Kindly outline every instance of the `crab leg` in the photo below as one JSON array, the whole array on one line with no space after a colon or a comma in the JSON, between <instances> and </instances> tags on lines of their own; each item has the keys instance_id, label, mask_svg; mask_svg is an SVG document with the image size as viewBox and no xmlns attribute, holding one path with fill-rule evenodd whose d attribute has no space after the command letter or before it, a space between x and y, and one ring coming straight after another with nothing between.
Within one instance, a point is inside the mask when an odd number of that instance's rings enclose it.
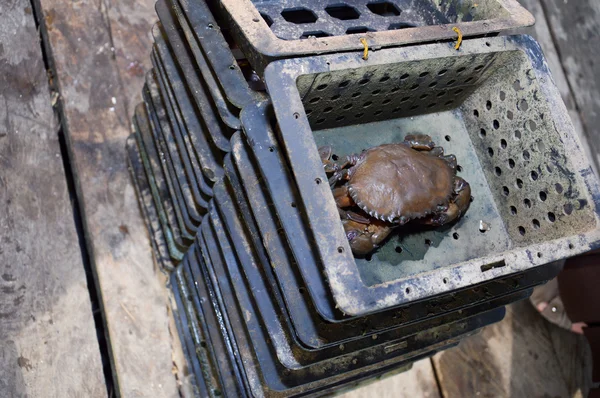
<instances>
[{"instance_id":1,"label":"crab leg","mask_svg":"<svg viewBox=\"0 0 600 398\"><path fill-rule=\"evenodd\" d=\"M467 209L470 203L471 189L469 184L463 179L456 176L454 184L454 192L455 196L452 202L449 203L447 210L429 216L419 221L423 224L437 226L443 225L451 222L459 218Z\"/></svg>"}]
</instances>

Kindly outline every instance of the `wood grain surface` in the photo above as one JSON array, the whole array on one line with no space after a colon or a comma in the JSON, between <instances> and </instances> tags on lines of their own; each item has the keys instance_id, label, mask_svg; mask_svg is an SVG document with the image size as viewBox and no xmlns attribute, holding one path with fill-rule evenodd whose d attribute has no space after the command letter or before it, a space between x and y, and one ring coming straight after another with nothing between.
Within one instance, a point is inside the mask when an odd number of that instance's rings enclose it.
<instances>
[{"instance_id":1,"label":"wood grain surface","mask_svg":"<svg viewBox=\"0 0 600 398\"><path fill-rule=\"evenodd\" d=\"M31 6L28 0L0 1L0 302L0 397L101 397L107 395L85 271L61 157L58 132L59 125L52 108L47 76Z\"/></svg>"},{"instance_id":2,"label":"wood grain surface","mask_svg":"<svg viewBox=\"0 0 600 398\"><path fill-rule=\"evenodd\" d=\"M144 73L149 63L150 38L148 34L154 19L153 1L117 0L38 0L35 4L51 66L55 73L54 82L60 94L59 104L86 234L86 240L100 294L113 368L116 393L124 397L179 397L177 382L174 376L173 351L178 349L169 326L168 297L164 277L153 262L148 235L138 207L137 201L127 168L125 143L130 131L131 105L139 98Z\"/></svg>"}]
</instances>

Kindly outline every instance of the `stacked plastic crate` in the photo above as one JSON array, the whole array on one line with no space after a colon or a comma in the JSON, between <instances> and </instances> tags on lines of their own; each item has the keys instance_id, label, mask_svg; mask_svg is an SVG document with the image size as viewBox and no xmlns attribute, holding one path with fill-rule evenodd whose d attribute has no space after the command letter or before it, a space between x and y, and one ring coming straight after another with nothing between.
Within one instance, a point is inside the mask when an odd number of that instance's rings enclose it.
<instances>
[{"instance_id":1,"label":"stacked plastic crate","mask_svg":"<svg viewBox=\"0 0 600 398\"><path fill-rule=\"evenodd\" d=\"M180 331L199 396L286 396L321 395L409 367L411 362L456 344L482 327L502 319L505 305L529 296L532 287L552 278L560 270L555 261L599 246L598 211L600 193L537 43L525 36L490 37L496 32L533 23L532 16L512 0L446 1L328 1L162 0L155 5L160 21L153 29L152 70L147 74L142 103L136 108L128 150L132 174L153 240L155 254L171 275ZM353 257L317 148L329 144L340 158L383 143L401 142L408 133L426 134L458 158L458 174L471 183L472 201L466 215L451 225L395 233L370 255Z\"/></svg>"}]
</instances>

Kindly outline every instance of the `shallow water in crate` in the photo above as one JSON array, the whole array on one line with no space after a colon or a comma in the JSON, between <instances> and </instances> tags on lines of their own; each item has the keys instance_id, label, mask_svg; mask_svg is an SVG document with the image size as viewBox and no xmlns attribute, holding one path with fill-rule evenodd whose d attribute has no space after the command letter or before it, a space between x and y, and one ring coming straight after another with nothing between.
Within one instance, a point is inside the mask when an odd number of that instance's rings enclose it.
<instances>
[{"instance_id":1,"label":"shallow water in crate","mask_svg":"<svg viewBox=\"0 0 600 398\"><path fill-rule=\"evenodd\" d=\"M430 135L438 146L444 147L445 153L456 155L461 171L457 174L470 183L472 191L473 201L465 215L457 223L435 228L419 229L403 227L396 230L384 245L367 257L355 259L365 285L372 285L407 277L506 250L511 244L467 130L460 111L455 110L412 117L401 118L378 122L313 131L317 146L330 145L334 148L333 153L340 157L386 143L401 142L407 134L416 133ZM488 226L485 232L480 231L481 220Z\"/></svg>"}]
</instances>

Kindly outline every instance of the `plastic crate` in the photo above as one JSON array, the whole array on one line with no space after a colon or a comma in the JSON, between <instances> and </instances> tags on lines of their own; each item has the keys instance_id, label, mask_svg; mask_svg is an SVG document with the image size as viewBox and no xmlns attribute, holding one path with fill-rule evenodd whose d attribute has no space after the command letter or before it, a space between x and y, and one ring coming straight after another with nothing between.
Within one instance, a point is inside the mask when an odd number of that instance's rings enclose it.
<instances>
[{"instance_id":1,"label":"plastic crate","mask_svg":"<svg viewBox=\"0 0 600 398\"><path fill-rule=\"evenodd\" d=\"M282 144L290 164L329 285L337 306L346 314L357 316L459 289L511 274L517 273L597 247L600 236L598 228L598 185L580 147L563 103L551 77L539 46L527 35L495 38L466 40L459 51L444 43L377 51L366 62L357 54L338 54L273 62L264 73L275 111ZM370 257L354 259L348 243L317 151L319 145L331 144L339 156L354 153L379 144L401 141L407 133L427 133L449 153L455 154L461 167L460 175L470 182L474 200L465 216L453 225L392 238ZM480 221L491 227L480 231ZM269 148L264 147L262 156L269 156Z\"/></svg>"},{"instance_id":2,"label":"plastic crate","mask_svg":"<svg viewBox=\"0 0 600 398\"><path fill-rule=\"evenodd\" d=\"M262 1L258 0L212 0L211 3L219 4L227 21L223 26L230 26L232 35L255 69L261 73L268 63L277 59L329 53L355 51L362 54L363 46L360 39L365 37L370 48L376 50L386 47L455 39L458 34L452 29L458 27L464 36L480 36L531 25L535 22L533 16L515 0L446 0L440 1L418 0L350 0L335 2L320 0L301 1L295 0ZM180 0L181 4L186 3L188 8L199 7L204 0ZM197 26L196 31L206 30L207 26Z\"/></svg>"}]
</instances>

